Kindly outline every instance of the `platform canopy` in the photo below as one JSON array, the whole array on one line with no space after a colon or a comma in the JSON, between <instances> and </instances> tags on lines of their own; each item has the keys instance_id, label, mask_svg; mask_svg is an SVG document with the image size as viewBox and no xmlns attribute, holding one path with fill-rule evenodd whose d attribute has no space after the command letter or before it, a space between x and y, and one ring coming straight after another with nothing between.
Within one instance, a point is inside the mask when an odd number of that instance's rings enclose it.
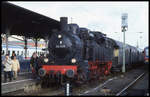
<instances>
[{"instance_id":1,"label":"platform canopy","mask_svg":"<svg viewBox=\"0 0 150 97\"><path fill-rule=\"evenodd\" d=\"M47 17L43 15L37 13L24 8L18 6L7 2L2 2L1 5L2 5L1 8L1 33L5 33L4 34L8 31L9 31L10 35L27 36L25 37L34 38L43 38L43 40L46 36L50 36L53 30L56 29L60 30L60 22L49 17Z\"/></svg>"}]
</instances>

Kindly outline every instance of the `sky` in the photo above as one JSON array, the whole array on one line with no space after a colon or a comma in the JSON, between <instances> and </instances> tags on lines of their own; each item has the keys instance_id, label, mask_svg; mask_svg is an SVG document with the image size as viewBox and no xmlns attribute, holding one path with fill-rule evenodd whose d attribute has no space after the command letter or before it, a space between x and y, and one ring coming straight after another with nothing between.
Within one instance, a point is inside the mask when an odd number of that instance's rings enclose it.
<instances>
[{"instance_id":1,"label":"sky","mask_svg":"<svg viewBox=\"0 0 150 97\"><path fill-rule=\"evenodd\" d=\"M128 14L128 29L125 33L125 37L126 43L135 46L139 45L139 47L143 49L144 47L148 46L149 38L149 30L148 28L149 24L148 19L149 21L148 14L149 10L148 9L149 5L148 2L101 2L95 1L97 2L57 2L59 1L51 2L37 2L33 1L35 2L9 2L15 4L22 7L33 11L49 17L55 19L59 21L61 17L66 16L64 17L68 17L68 23L75 23L79 25L81 27L85 27L93 31L100 31L104 33L109 37L119 41L123 42L123 32L121 32L121 16L124 12ZM141 32L143 33L138 33Z\"/></svg>"}]
</instances>

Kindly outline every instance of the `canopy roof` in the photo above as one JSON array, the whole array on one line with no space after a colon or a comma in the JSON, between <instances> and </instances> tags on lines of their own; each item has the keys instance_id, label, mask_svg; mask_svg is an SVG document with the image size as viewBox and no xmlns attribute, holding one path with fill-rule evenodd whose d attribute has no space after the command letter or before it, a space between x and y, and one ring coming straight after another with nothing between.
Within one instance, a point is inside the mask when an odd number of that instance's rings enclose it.
<instances>
[{"instance_id":1,"label":"canopy roof","mask_svg":"<svg viewBox=\"0 0 150 97\"><path fill-rule=\"evenodd\" d=\"M1 32L5 34L8 30L10 31L10 35L14 35L25 36L31 38L45 38L46 36L50 36L52 31L55 29L60 29L60 22L51 18L45 16L29 10L15 5L7 2L2 2L1 11L1 19L2 23L1 28L2 28Z\"/></svg>"}]
</instances>

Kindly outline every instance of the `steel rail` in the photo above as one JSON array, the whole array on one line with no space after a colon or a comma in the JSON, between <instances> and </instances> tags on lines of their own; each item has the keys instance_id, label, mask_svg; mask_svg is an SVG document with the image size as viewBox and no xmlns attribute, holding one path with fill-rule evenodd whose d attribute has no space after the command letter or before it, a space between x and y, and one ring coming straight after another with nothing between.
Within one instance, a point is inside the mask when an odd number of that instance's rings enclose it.
<instances>
[{"instance_id":1,"label":"steel rail","mask_svg":"<svg viewBox=\"0 0 150 97\"><path fill-rule=\"evenodd\" d=\"M104 86L109 82L115 79L117 77L112 77L114 78L111 78L101 84L96 87L86 91L83 93L78 95L84 95L88 93L92 92L98 89L103 87Z\"/></svg>"},{"instance_id":2,"label":"steel rail","mask_svg":"<svg viewBox=\"0 0 150 97\"><path fill-rule=\"evenodd\" d=\"M116 96L119 96L130 87L136 82L138 81L136 80L138 80L146 73L142 73L141 75L137 77L137 78L124 88L118 93L117 92Z\"/></svg>"}]
</instances>

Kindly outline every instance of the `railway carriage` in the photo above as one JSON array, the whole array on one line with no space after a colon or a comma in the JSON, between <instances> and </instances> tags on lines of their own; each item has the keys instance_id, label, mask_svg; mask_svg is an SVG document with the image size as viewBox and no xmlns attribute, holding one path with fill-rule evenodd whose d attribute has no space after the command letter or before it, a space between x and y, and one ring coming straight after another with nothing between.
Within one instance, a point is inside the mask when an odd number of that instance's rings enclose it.
<instances>
[{"instance_id":1,"label":"railway carriage","mask_svg":"<svg viewBox=\"0 0 150 97\"><path fill-rule=\"evenodd\" d=\"M18 57L21 62L21 60L25 60L25 49L24 48L22 45L18 45L14 43L10 44L8 44L8 53L10 57L14 51L17 56L17 59ZM34 47L28 46L27 53L27 58L26 59L28 59L29 60L34 52L36 52L36 48ZM2 50L1 54L2 56L6 55L6 44L2 44ZM46 52L42 50L42 48L37 47L37 52L38 56L41 56L39 55L43 53Z\"/></svg>"},{"instance_id":2,"label":"railway carriage","mask_svg":"<svg viewBox=\"0 0 150 97\"><path fill-rule=\"evenodd\" d=\"M142 63L144 61L143 58L143 54L140 49L137 49L137 48L130 45L126 44L125 51L125 61L126 67L133 67L133 65L137 65L138 63ZM114 51L115 56L114 54L113 61L113 66L112 64L113 69L117 70L115 69L117 69L121 70L123 62L123 43L119 42L120 41L112 40L116 43L117 47ZM115 54L116 52L118 54Z\"/></svg>"}]
</instances>

